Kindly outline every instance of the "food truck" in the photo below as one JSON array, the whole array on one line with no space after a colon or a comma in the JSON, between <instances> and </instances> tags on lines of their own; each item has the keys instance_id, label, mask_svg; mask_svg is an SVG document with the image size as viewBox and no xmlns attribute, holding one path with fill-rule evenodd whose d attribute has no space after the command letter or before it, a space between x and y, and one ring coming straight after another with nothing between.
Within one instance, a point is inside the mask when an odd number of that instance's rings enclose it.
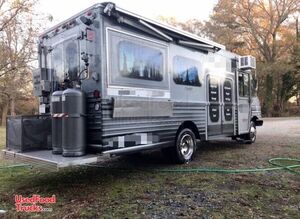
<instances>
[{"instance_id":1,"label":"food truck","mask_svg":"<svg viewBox=\"0 0 300 219\"><path fill-rule=\"evenodd\" d=\"M186 163L191 161L199 142L229 138L247 143L254 143L256 139L256 128L263 124L261 116L260 105L257 95L256 65L255 58L251 56L241 56L226 50L225 46L209 40L144 17L118 7L114 3L107 2L97 4L53 27L40 35L38 46L39 68L33 72L34 93L39 99L39 115L7 117L7 141L6 148L3 152L5 158L23 162L48 165L57 168L96 162L107 156L136 153L151 149L160 149L178 163Z\"/></svg>"}]
</instances>

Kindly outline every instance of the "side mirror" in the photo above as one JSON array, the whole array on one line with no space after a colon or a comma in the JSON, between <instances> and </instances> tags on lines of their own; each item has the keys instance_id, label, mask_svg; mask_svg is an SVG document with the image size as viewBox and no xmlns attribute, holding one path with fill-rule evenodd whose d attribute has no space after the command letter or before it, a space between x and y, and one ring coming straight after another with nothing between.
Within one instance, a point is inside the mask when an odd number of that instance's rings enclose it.
<instances>
[{"instance_id":1,"label":"side mirror","mask_svg":"<svg viewBox=\"0 0 300 219\"><path fill-rule=\"evenodd\" d=\"M254 87L257 92L258 87L258 85L257 87L258 83L257 79L254 79L254 80L253 84L254 82Z\"/></svg>"}]
</instances>

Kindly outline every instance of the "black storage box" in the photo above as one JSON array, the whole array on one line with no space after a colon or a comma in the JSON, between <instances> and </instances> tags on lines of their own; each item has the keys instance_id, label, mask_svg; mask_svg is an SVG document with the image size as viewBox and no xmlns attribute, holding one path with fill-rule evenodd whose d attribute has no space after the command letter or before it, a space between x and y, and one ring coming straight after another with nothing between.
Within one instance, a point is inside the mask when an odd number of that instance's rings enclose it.
<instances>
[{"instance_id":1,"label":"black storage box","mask_svg":"<svg viewBox=\"0 0 300 219\"><path fill-rule=\"evenodd\" d=\"M6 134L6 145L7 149L13 150L18 152L22 152L35 150L48 149L52 149L51 140L51 119L50 115L34 115L32 116L11 116L7 117Z\"/></svg>"}]
</instances>

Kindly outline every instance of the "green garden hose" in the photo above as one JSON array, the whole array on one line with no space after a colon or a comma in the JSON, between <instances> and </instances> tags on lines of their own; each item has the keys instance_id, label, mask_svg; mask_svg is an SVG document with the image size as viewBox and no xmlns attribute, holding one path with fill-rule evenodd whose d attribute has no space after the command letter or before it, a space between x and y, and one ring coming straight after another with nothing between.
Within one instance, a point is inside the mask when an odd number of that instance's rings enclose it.
<instances>
[{"instance_id":1,"label":"green garden hose","mask_svg":"<svg viewBox=\"0 0 300 219\"><path fill-rule=\"evenodd\" d=\"M286 158L273 158L269 160L268 159L268 163L276 167L263 168L259 168L241 169L228 169L212 168L208 167L204 168L189 168L169 169L164 169L158 170L156 171L163 172L174 172L178 173L183 172L181 173L199 172L222 173L234 174L235 173L242 173L261 172L272 171L281 170L285 170L295 174L299 174L300 175L300 159ZM282 162L292 162L297 163L299 164L287 165L283 164Z\"/></svg>"},{"instance_id":2,"label":"green garden hose","mask_svg":"<svg viewBox=\"0 0 300 219\"><path fill-rule=\"evenodd\" d=\"M185 168L163 169L150 169L150 171L161 172L185 173L198 173L202 172L211 173L222 173L226 174L243 173L264 172L271 171L284 170L289 172L292 173L300 175L300 159L290 158L273 158L268 160L268 163L274 166L274 167L263 168L259 168L237 169L225 169L208 167L202 168ZM31 168L32 166L33 165L23 164L19 164L15 165L5 166L0 166L0 170L3 169L7 169L23 167L27 167ZM84 166L97 167L101 167L103 166L99 166L91 164L87 164ZM292 165L290 163L289 165L285 164L283 164L287 162L291 162L296 163ZM147 170L148 169L144 169L143 171ZM110 168L108 167L103 167L105 168ZM135 169L131 169L129 170L133 170Z\"/></svg>"}]
</instances>

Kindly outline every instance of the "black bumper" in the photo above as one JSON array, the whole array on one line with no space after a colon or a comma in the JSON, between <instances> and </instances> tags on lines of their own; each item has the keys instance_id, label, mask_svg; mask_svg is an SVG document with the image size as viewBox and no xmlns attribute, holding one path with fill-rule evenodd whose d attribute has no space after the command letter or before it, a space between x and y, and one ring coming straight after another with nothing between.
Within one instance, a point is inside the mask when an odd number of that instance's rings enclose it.
<instances>
[{"instance_id":1,"label":"black bumper","mask_svg":"<svg viewBox=\"0 0 300 219\"><path fill-rule=\"evenodd\" d=\"M255 121L255 125L258 126L262 126L263 124L263 120L258 119L256 120Z\"/></svg>"}]
</instances>

